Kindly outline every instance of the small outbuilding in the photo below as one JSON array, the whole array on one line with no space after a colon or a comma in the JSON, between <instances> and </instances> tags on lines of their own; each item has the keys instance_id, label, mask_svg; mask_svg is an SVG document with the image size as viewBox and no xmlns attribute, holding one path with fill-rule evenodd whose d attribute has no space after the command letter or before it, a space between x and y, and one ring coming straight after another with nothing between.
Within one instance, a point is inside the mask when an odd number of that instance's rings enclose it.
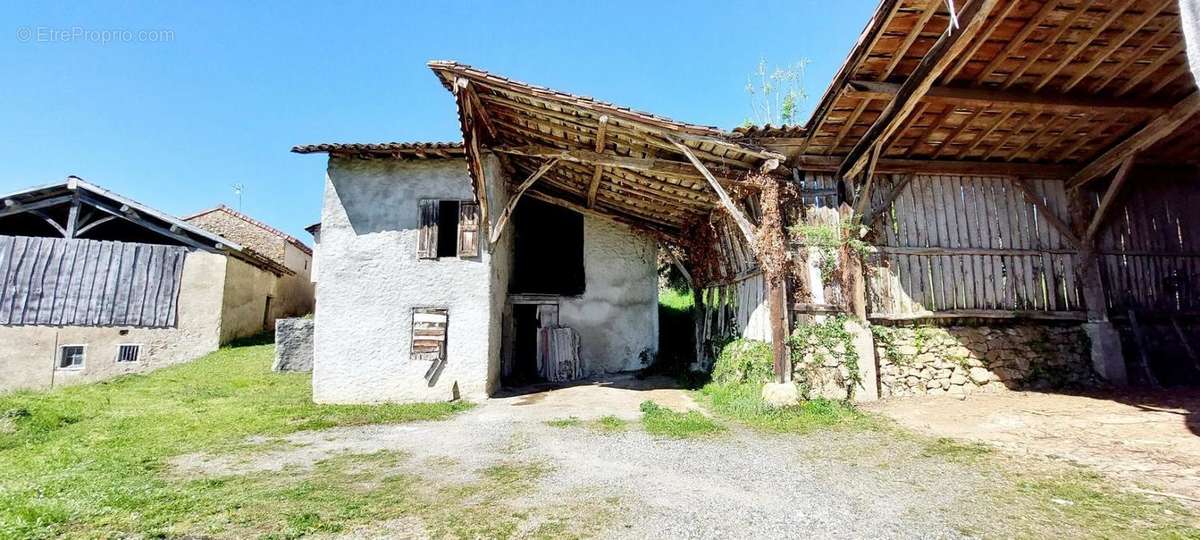
<instances>
[{"instance_id":1,"label":"small outbuilding","mask_svg":"<svg viewBox=\"0 0 1200 540\"><path fill-rule=\"evenodd\" d=\"M279 298L280 282L299 277L294 269L233 240L71 176L66 181L0 196L0 337L0 364L5 368L0 377L0 391L27 388L41 388L103 379L122 374L142 372L196 358L231 340L260 332L273 323L272 298Z\"/></svg>"}]
</instances>

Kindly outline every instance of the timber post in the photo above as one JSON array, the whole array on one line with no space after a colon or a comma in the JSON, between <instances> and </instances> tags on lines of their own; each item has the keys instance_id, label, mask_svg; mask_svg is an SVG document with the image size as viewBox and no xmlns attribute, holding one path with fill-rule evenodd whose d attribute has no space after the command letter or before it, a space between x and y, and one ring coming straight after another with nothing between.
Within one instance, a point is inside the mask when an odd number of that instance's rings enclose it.
<instances>
[{"instance_id":1,"label":"timber post","mask_svg":"<svg viewBox=\"0 0 1200 540\"><path fill-rule=\"evenodd\" d=\"M1078 260L1083 300L1086 308L1087 319L1083 326L1090 342L1090 357L1093 370L1110 384L1121 386L1129 384L1120 335L1107 316L1107 294L1101 270L1101 255L1097 253L1095 236L1103 222L1104 216L1103 208L1093 216L1086 210L1082 188L1072 189L1069 198L1073 222L1079 242ZM1123 166L1106 192L1105 200L1110 206L1124 178L1133 162L1129 162L1127 166Z\"/></svg>"}]
</instances>

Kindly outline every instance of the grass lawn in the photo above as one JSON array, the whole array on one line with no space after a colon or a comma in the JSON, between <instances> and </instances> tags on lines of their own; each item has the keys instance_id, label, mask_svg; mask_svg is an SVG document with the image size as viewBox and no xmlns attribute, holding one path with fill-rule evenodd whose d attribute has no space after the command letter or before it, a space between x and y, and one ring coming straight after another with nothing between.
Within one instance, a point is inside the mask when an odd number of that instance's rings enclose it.
<instances>
[{"instance_id":1,"label":"grass lawn","mask_svg":"<svg viewBox=\"0 0 1200 540\"><path fill-rule=\"evenodd\" d=\"M0 538L105 537L139 534L150 537L192 534L293 536L304 531L333 530L366 518L370 506L333 480L337 463L324 464L309 481L296 484L268 476L196 480L178 477L167 468L168 459L184 453L238 449L250 435L277 436L297 431L338 426L444 419L471 406L465 403L359 406L312 404L309 375L269 372L273 346L257 345L222 349L191 363L136 376L42 392L28 392L0 395ZM403 488L403 477L389 480Z\"/></svg>"}]
</instances>

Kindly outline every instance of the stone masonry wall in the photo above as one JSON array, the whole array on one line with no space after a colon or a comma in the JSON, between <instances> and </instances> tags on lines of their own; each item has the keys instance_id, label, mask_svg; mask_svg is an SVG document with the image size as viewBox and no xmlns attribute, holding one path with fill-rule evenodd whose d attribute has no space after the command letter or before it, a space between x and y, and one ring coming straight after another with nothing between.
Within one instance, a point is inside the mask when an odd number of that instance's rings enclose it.
<instances>
[{"instance_id":1,"label":"stone masonry wall","mask_svg":"<svg viewBox=\"0 0 1200 540\"><path fill-rule=\"evenodd\" d=\"M1025 324L997 325L984 326L873 326L882 397L993 392L1022 389L1046 389L1095 386L1099 382L1091 370L1088 339L1079 325Z\"/></svg>"}]
</instances>

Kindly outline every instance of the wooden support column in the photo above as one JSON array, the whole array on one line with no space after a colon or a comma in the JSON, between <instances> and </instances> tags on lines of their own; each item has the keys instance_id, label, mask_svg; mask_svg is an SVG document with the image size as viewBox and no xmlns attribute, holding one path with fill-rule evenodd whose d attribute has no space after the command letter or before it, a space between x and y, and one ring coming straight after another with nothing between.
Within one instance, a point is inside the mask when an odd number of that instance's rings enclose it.
<instances>
[{"instance_id":1,"label":"wooden support column","mask_svg":"<svg viewBox=\"0 0 1200 540\"><path fill-rule=\"evenodd\" d=\"M785 318L787 306L787 293L783 278L779 277L773 280L771 276L765 276L768 288L769 313L771 326L772 351L774 360L774 371L777 383L785 383L791 380L791 368L787 345L788 332L785 326Z\"/></svg>"},{"instance_id":2,"label":"wooden support column","mask_svg":"<svg viewBox=\"0 0 1200 540\"><path fill-rule=\"evenodd\" d=\"M1095 234L1102 223L1103 213L1097 212L1091 217L1090 205L1085 203L1081 190L1076 189L1069 192L1073 195L1070 199L1073 222L1079 242L1077 265L1084 301L1087 311L1087 321L1084 325L1090 344L1090 356L1094 371L1109 383L1120 386L1127 384L1127 374L1120 336L1108 317L1106 291L1101 270L1101 257L1095 245ZM1123 165L1104 196L1110 206L1115 193L1114 187L1119 188L1130 168ZM1126 164L1132 166L1132 158Z\"/></svg>"}]
</instances>

